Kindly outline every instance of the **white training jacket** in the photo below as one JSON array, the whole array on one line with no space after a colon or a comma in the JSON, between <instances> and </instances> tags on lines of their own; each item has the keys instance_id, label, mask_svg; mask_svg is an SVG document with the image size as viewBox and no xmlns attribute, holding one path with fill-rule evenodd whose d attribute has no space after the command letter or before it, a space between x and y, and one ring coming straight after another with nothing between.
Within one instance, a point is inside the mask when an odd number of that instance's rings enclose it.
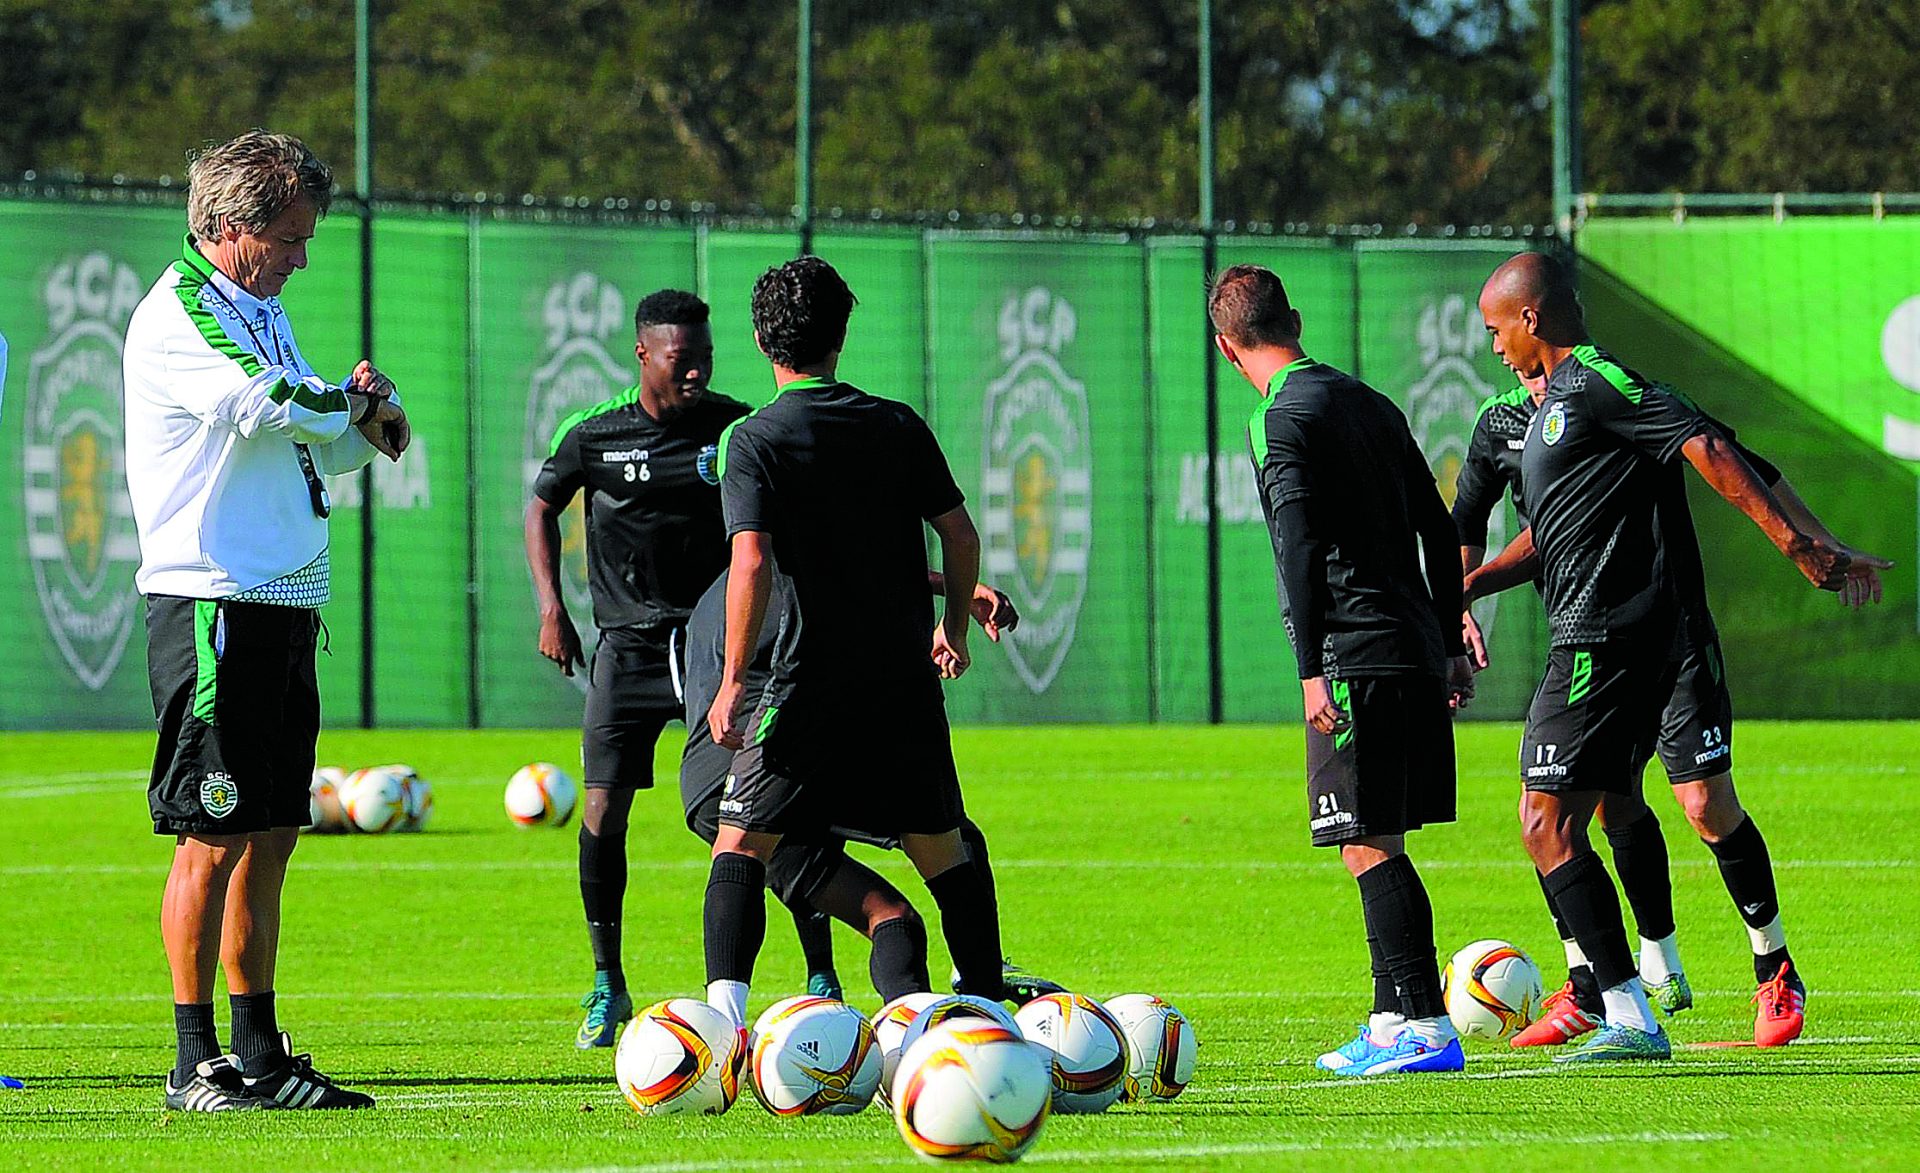
<instances>
[{"instance_id":1,"label":"white training jacket","mask_svg":"<svg viewBox=\"0 0 1920 1173\"><path fill-rule=\"evenodd\" d=\"M351 424L346 392L316 377L296 345L278 298L257 299L214 268L188 236L179 259L157 281L130 317L124 352L126 471L142 557L135 581L139 592L218 600L252 589L307 567L327 549L328 527L313 505L295 444L306 444L320 476L349 472L367 464L377 452Z\"/></svg>"}]
</instances>

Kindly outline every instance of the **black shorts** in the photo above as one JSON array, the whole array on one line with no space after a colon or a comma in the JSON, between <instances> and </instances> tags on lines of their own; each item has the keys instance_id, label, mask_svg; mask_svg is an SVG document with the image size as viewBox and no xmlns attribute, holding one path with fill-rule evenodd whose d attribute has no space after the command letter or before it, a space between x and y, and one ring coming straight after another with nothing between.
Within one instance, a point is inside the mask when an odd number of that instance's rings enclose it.
<instances>
[{"instance_id":1,"label":"black shorts","mask_svg":"<svg viewBox=\"0 0 1920 1173\"><path fill-rule=\"evenodd\" d=\"M834 876L845 858L845 839L830 832L815 828L802 833L783 837L767 862L767 885L782 902L791 906L805 904L823 884ZM730 774L707 789L686 807L688 828L710 845L716 840L720 823L720 807Z\"/></svg>"},{"instance_id":2,"label":"black shorts","mask_svg":"<svg viewBox=\"0 0 1920 1173\"><path fill-rule=\"evenodd\" d=\"M944 706L936 685L931 692L889 696L879 689L863 698L837 697L821 689L819 701L790 696L784 704L757 712L749 726L749 745L733 757L731 789L720 800L720 821L749 831L809 835L832 828L848 828L863 838L942 833L957 828L965 816Z\"/></svg>"},{"instance_id":3,"label":"black shorts","mask_svg":"<svg viewBox=\"0 0 1920 1173\"><path fill-rule=\"evenodd\" d=\"M1626 794L1638 789L1640 775L1660 736L1662 710L1672 695L1675 665L1667 646L1649 647L1626 643L1552 647L1546 670L1530 706L1520 752L1520 775L1528 791L1593 791Z\"/></svg>"},{"instance_id":4,"label":"black shorts","mask_svg":"<svg viewBox=\"0 0 1920 1173\"><path fill-rule=\"evenodd\" d=\"M317 611L305 608L155 595L147 599L149 676L159 735L148 792L155 834L246 834L307 825L310 815L309 794L321 715L314 654L319 623Z\"/></svg>"},{"instance_id":5,"label":"black shorts","mask_svg":"<svg viewBox=\"0 0 1920 1173\"><path fill-rule=\"evenodd\" d=\"M1395 835L1455 819L1456 780L1451 711L1443 681L1422 674L1331 680L1334 701L1349 714L1349 727L1331 736L1307 727L1307 793L1313 845L1334 846L1365 837Z\"/></svg>"},{"instance_id":6,"label":"black shorts","mask_svg":"<svg viewBox=\"0 0 1920 1173\"><path fill-rule=\"evenodd\" d=\"M583 715L582 753L584 785L594 787L652 788L655 746L667 722L684 719L681 696L685 651L685 632L676 626L650 629L605 629L589 668L589 688Z\"/></svg>"},{"instance_id":7,"label":"black shorts","mask_svg":"<svg viewBox=\"0 0 1920 1173\"><path fill-rule=\"evenodd\" d=\"M1718 776L1732 771L1733 705L1725 680L1724 663L1717 640L1686 640L1679 653L1673 689L1661 719L1657 752L1671 783L1677 785Z\"/></svg>"}]
</instances>

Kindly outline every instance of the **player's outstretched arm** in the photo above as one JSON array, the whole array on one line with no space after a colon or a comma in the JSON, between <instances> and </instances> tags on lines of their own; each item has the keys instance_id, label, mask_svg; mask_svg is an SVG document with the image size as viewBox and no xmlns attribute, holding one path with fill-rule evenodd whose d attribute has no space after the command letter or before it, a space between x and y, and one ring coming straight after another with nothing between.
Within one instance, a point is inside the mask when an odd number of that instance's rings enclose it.
<instances>
[{"instance_id":1,"label":"player's outstretched arm","mask_svg":"<svg viewBox=\"0 0 1920 1173\"><path fill-rule=\"evenodd\" d=\"M1686 458L1717 493L1751 519L1783 554L1789 558L1810 582L1821 589L1839 591L1847 585L1856 556L1832 542L1807 532L1791 518L1749 463L1740 455L1734 444L1716 431L1707 431L1690 438L1681 449ZM1858 555L1874 568L1885 568L1891 564L1870 555Z\"/></svg>"},{"instance_id":2,"label":"player's outstretched arm","mask_svg":"<svg viewBox=\"0 0 1920 1173\"><path fill-rule=\"evenodd\" d=\"M1867 554L1840 540L1811 509L1785 477L1781 476L1769 486L1782 511L1805 533L1842 551L1852 559L1839 593L1843 605L1855 608L1881 603L1883 592L1879 572L1894 565L1890 560Z\"/></svg>"},{"instance_id":3,"label":"player's outstretched arm","mask_svg":"<svg viewBox=\"0 0 1920 1173\"><path fill-rule=\"evenodd\" d=\"M1532 582L1539 572L1540 561L1530 526L1518 535L1494 558L1466 575L1463 590L1463 605L1468 606L1480 599Z\"/></svg>"},{"instance_id":4,"label":"player's outstretched arm","mask_svg":"<svg viewBox=\"0 0 1920 1173\"><path fill-rule=\"evenodd\" d=\"M744 530L733 535L726 599L723 678L708 714L708 724L715 742L732 749L744 749L744 717L741 709L747 673L761 632L772 587L771 536L763 531Z\"/></svg>"},{"instance_id":5,"label":"player's outstretched arm","mask_svg":"<svg viewBox=\"0 0 1920 1173\"><path fill-rule=\"evenodd\" d=\"M580 639L564 603L559 580L559 551L561 546L558 517L563 508L535 495L530 501L525 517L524 538L528 562L534 584L540 617L539 650L542 656L556 663L565 675L572 676L576 665L585 667Z\"/></svg>"},{"instance_id":6,"label":"player's outstretched arm","mask_svg":"<svg viewBox=\"0 0 1920 1173\"><path fill-rule=\"evenodd\" d=\"M929 523L941 540L945 601L943 614L934 634L932 656L944 679L956 679L965 672L970 663L965 641L978 579L981 543L977 530L963 504L931 518Z\"/></svg>"}]
</instances>

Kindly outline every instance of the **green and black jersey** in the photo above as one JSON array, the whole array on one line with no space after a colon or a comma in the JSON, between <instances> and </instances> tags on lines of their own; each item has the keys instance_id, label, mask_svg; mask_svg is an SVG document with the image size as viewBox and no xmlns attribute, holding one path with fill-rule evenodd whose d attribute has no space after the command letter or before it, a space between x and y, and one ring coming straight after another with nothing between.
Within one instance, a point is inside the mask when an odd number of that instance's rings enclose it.
<instances>
[{"instance_id":1,"label":"green and black jersey","mask_svg":"<svg viewBox=\"0 0 1920 1173\"><path fill-rule=\"evenodd\" d=\"M640 405L638 386L570 417L560 425L534 486L535 495L557 507L565 507L577 493L586 493L586 553L595 624L602 630L682 625L707 587L729 562L718 489L718 443L724 429L749 412L744 403L710 392L670 420L657 421Z\"/></svg>"},{"instance_id":2,"label":"green and black jersey","mask_svg":"<svg viewBox=\"0 0 1920 1173\"><path fill-rule=\"evenodd\" d=\"M1529 515L1520 484L1521 453L1536 406L1526 388L1520 386L1486 400L1480 408L1457 479L1452 514L1462 546L1486 547L1489 521L1503 494L1510 491L1520 529L1529 525Z\"/></svg>"},{"instance_id":3,"label":"green and black jersey","mask_svg":"<svg viewBox=\"0 0 1920 1173\"><path fill-rule=\"evenodd\" d=\"M1661 536L1686 534L1693 576L1705 592L1680 470L1673 462L1686 442L1714 427L1690 402L1632 372L1592 345L1579 346L1551 372L1543 403L1530 424L1522 452L1521 477L1539 555L1552 645L1589 645L1621 640L1665 640L1672 632L1687 574L1676 574L1675 562L1689 557Z\"/></svg>"},{"instance_id":4,"label":"green and black jersey","mask_svg":"<svg viewBox=\"0 0 1920 1173\"><path fill-rule=\"evenodd\" d=\"M1454 530L1431 473L1399 408L1373 388L1325 364L1305 358L1276 372L1248 425L1254 470L1274 550L1282 614L1302 679L1323 675L1339 678L1415 673L1443 675L1445 656L1461 654L1461 582Z\"/></svg>"},{"instance_id":5,"label":"green and black jersey","mask_svg":"<svg viewBox=\"0 0 1920 1173\"><path fill-rule=\"evenodd\" d=\"M939 702L938 674L929 655L935 616L927 578L925 522L960 507L965 499L932 432L910 406L871 395L844 383L807 378L788 383L774 401L731 426L722 440L721 493L727 536L749 531L769 534L777 570L790 580L800 634L776 667L777 683L799 689L844 690L846 696L878 695Z\"/></svg>"}]
</instances>

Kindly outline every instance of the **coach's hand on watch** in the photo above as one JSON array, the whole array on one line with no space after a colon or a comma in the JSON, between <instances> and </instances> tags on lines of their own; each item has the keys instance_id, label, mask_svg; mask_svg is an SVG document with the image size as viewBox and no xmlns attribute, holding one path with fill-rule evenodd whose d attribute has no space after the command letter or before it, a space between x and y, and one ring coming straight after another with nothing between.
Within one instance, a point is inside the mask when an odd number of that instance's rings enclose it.
<instances>
[{"instance_id":1,"label":"coach's hand on watch","mask_svg":"<svg viewBox=\"0 0 1920 1173\"><path fill-rule=\"evenodd\" d=\"M393 381L373 366L369 360L363 359L357 364L348 378L347 389L373 398L382 399L390 398L396 390Z\"/></svg>"},{"instance_id":2,"label":"coach's hand on watch","mask_svg":"<svg viewBox=\"0 0 1920 1173\"><path fill-rule=\"evenodd\" d=\"M1002 631L1012 631L1018 626L1020 616L1010 597L999 590L983 583L976 586L971 607L973 617L980 625L990 641L996 642L1000 640Z\"/></svg>"},{"instance_id":3,"label":"coach's hand on watch","mask_svg":"<svg viewBox=\"0 0 1920 1173\"><path fill-rule=\"evenodd\" d=\"M372 409L356 426L362 435L373 447L391 460L397 461L410 444L411 435L409 422L403 409L389 398L373 398Z\"/></svg>"},{"instance_id":4,"label":"coach's hand on watch","mask_svg":"<svg viewBox=\"0 0 1920 1173\"><path fill-rule=\"evenodd\" d=\"M1333 702L1329 682L1325 675L1302 679L1303 702L1306 722L1315 730L1326 735L1331 735L1346 729L1350 719L1349 714Z\"/></svg>"},{"instance_id":5,"label":"coach's hand on watch","mask_svg":"<svg viewBox=\"0 0 1920 1173\"><path fill-rule=\"evenodd\" d=\"M574 676L574 666L585 667L581 643L575 626L564 609L556 609L542 614L539 638L539 649L542 656L558 664L565 676Z\"/></svg>"},{"instance_id":6,"label":"coach's hand on watch","mask_svg":"<svg viewBox=\"0 0 1920 1173\"><path fill-rule=\"evenodd\" d=\"M957 679L962 676L970 665L970 657L967 649L964 621L957 632L942 620L935 628L932 645L932 658L943 679Z\"/></svg>"},{"instance_id":7,"label":"coach's hand on watch","mask_svg":"<svg viewBox=\"0 0 1920 1173\"><path fill-rule=\"evenodd\" d=\"M723 681L708 712L708 725L713 739L717 744L730 749L739 750L744 748L743 726L740 710L744 689L742 683Z\"/></svg>"}]
</instances>

